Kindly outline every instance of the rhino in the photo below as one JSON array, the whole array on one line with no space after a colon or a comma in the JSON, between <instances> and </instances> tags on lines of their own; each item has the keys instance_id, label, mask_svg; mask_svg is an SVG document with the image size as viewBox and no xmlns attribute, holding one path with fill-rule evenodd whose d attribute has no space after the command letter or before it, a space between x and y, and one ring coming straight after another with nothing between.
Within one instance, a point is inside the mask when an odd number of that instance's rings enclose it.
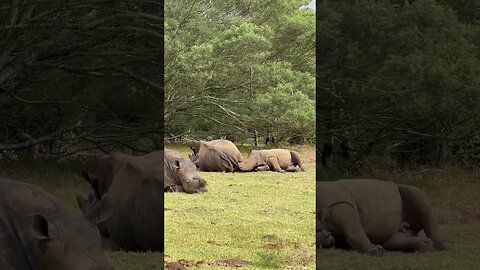
<instances>
[{"instance_id":1,"label":"rhino","mask_svg":"<svg viewBox=\"0 0 480 270\"><path fill-rule=\"evenodd\" d=\"M101 240L98 230L85 218L72 215L62 204L58 199L38 186L1 178L0 184L0 269L7 270L114 270L113 266L108 262L101 248ZM107 217L99 215L98 222Z\"/></svg>"},{"instance_id":2,"label":"rhino","mask_svg":"<svg viewBox=\"0 0 480 270\"><path fill-rule=\"evenodd\" d=\"M206 184L206 180L201 177L197 173L195 164L191 161L186 159L179 153L173 150L165 149L164 165L165 173L164 191L182 192L191 193L199 193L209 191L205 188Z\"/></svg>"},{"instance_id":3,"label":"rhino","mask_svg":"<svg viewBox=\"0 0 480 270\"><path fill-rule=\"evenodd\" d=\"M430 203L426 195L418 188L387 181L372 179L344 179L330 182L317 181L316 189L317 229L316 227L317 248L328 248L332 247L349 248L365 253L376 255L382 255L384 250L417 251L444 250L449 248L449 244L440 231ZM423 237L419 234L422 230L427 237Z\"/></svg>"},{"instance_id":4,"label":"rhino","mask_svg":"<svg viewBox=\"0 0 480 270\"><path fill-rule=\"evenodd\" d=\"M220 139L221 140L203 141L197 141L193 147L191 147L193 154L189 155L190 160L202 171L219 172L234 172L238 170L238 164L243 161L242 155L236 146L231 141Z\"/></svg>"},{"instance_id":5,"label":"rhino","mask_svg":"<svg viewBox=\"0 0 480 270\"><path fill-rule=\"evenodd\" d=\"M133 161L126 162L123 167L113 174L111 184L107 192L98 200L90 194L86 207L81 210L102 229L102 234L109 237L118 248L130 251L159 251L163 252L164 248L163 244L164 240L163 235L164 188L163 159L160 159L161 163L159 168L156 167L146 168ZM108 218L100 222L102 216L108 216ZM164 155L159 150L158 155Z\"/></svg>"},{"instance_id":6,"label":"rhino","mask_svg":"<svg viewBox=\"0 0 480 270\"><path fill-rule=\"evenodd\" d=\"M100 157L96 163L94 168L93 173L82 172L82 177L90 183L95 194L96 199L100 200L105 193L107 193L110 186L113 180L113 175L123 168L127 162L132 162L144 167L161 169L163 164L163 151L156 151L140 156L134 156L118 152Z\"/></svg>"},{"instance_id":7,"label":"rhino","mask_svg":"<svg viewBox=\"0 0 480 270\"><path fill-rule=\"evenodd\" d=\"M165 148L165 151L156 151L140 156L133 156L121 153L115 153L101 157L97 163L93 173L82 172L82 176L91 185L97 201L101 199L104 194L108 192L109 188L114 180L114 174L121 170L126 163L130 162L138 167L147 170L155 169L160 170L165 168L165 174L166 178L164 182L164 187L165 191L180 191L190 193L205 192L206 181L198 175L195 167L192 162L183 158L179 153ZM90 209L89 205L91 206L95 201L90 194L82 194L77 197L77 202L84 213L83 209ZM181 169L175 165L182 165Z\"/></svg>"},{"instance_id":8,"label":"rhino","mask_svg":"<svg viewBox=\"0 0 480 270\"><path fill-rule=\"evenodd\" d=\"M288 172L293 172L306 171L302 164L299 154L297 152L284 149L270 149L268 150L251 150L246 160L240 163L239 164L239 169L241 172L258 171L263 171L270 170L283 173L287 171Z\"/></svg>"}]
</instances>

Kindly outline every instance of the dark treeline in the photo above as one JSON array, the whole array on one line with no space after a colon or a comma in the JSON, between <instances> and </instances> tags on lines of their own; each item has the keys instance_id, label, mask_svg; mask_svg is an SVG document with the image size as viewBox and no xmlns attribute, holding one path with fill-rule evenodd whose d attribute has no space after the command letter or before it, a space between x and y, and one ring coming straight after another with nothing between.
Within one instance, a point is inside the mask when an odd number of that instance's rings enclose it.
<instances>
[{"instance_id":1,"label":"dark treeline","mask_svg":"<svg viewBox=\"0 0 480 270\"><path fill-rule=\"evenodd\" d=\"M44 156L59 157L95 151L108 152L118 148L134 151L148 151L163 147L162 113L163 109L162 95L163 67L163 1L123 0L82 1L78 0L65 1L55 0L41 1L7 0L0 3L0 156L4 159L17 159L25 156L32 157Z\"/></svg>"},{"instance_id":2,"label":"dark treeline","mask_svg":"<svg viewBox=\"0 0 480 270\"><path fill-rule=\"evenodd\" d=\"M361 167L366 162L389 162L397 166L420 164L437 166L447 164L455 164L465 166L478 166L480 153L480 2L475 0L465 1L443 0L383 1L363 0L353 1L325 1L318 2L317 13L317 88L318 103L317 111L318 149L321 153L323 166L330 166L344 162L349 166Z\"/></svg>"}]
</instances>

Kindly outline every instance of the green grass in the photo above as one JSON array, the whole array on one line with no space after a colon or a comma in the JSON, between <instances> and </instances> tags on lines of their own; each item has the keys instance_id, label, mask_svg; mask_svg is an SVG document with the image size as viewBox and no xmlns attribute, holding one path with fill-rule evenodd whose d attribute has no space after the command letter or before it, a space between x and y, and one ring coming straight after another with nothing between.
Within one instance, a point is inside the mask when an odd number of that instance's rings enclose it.
<instances>
[{"instance_id":1,"label":"green grass","mask_svg":"<svg viewBox=\"0 0 480 270\"><path fill-rule=\"evenodd\" d=\"M394 270L437 270L468 269L475 270L479 269L478 260L480 253L480 246L479 242L480 228L480 224L469 224L467 225L453 225L445 226L443 229L449 236L455 242L451 250L423 253L413 253L387 252L381 257L376 257L360 254L356 252L337 250L321 250L317 253L318 269L358 270L371 269Z\"/></svg>"},{"instance_id":2,"label":"green grass","mask_svg":"<svg viewBox=\"0 0 480 270\"><path fill-rule=\"evenodd\" d=\"M209 193L191 195L179 193L169 193L165 195L165 207L168 209L165 214L166 261L176 261L183 259L194 262L203 261L202 265L188 269L225 269L225 266L212 266L207 263L228 259L240 259L248 261L252 264L241 269L315 269L315 172L313 163L306 163L307 172L281 174L273 172L231 173L200 173L208 182ZM314 154L313 149L299 148L300 155L305 155L305 159ZM177 145L168 147L179 151L185 156L189 152L188 148ZM240 148L246 158L246 148Z\"/></svg>"},{"instance_id":3,"label":"green grass","mask_svg":"<svg viewBox=\"0 0 480 270\"><path fill-rule=\"evenodd\" d=\"M229 269L221 266L211 266L206 263L235 258L250 261L252 265L240 269L315 269L314 230L315 219L314 192L314 153L310 147L300 147L296 149L307 162L307 172L281 174L270 172L236 174L218 173L200 173L207 179L209 192L205 194L166 194L166 219L166 261L188 260L194 262L205 261L199 269ZM431 170L425 167L407 170L374 170L361 175L415 185L422 188L430 198L437 212L442 229L454 243L450 251L415 254L388 252L382 257L374 257L341 250L321 250L317 255L319 269L374 269L417 270L479 269L477 261L480 254L480 202L479 198L480 184L478 175L452 168ZM81 170L92 166L85 162L73 161L59 163L51 161L35 161L27 163L12 163L0 162L0 176L39 185L60 198L71 210L80 215L75 199L76 194L88 191L89 187L79 174ZM162 269L162 257L160 253L141 253L106 250L107 256L118 270L139 270ZM346 177L343 171L322 170L318 178L331 180ZM180 145L168 146L178 150L186 157L189 149ZM240 147L245 156L248 147ZM352 178L360 175L347 175Z\"/></svg>"}]
</instances>

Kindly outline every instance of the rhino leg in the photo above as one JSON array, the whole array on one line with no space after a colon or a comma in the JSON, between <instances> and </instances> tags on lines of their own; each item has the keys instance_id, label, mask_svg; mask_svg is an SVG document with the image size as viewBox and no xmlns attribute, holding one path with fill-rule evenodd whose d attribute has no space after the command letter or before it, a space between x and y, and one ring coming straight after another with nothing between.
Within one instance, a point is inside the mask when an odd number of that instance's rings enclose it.
<instances>
[{"instance_id":1,"label":"rhino leg","mask_svg":"<svg viewBox=\"0 0 480 270\"><path fill-rule=\"evenodd\" d=\"M293 165L291 165L284 171L291 172L298 172L302 171L302 169Z\"/></svg>"},{"instance_id":2,"label":"rhino leg","mask_svg":"<svg viewBox=\"0 0 480 270\"><path fill-rule=\"evenodd\" d=\"M449 243L443 236L440 231L430 203L425 194L419 189L414 187L399 185L399 189L402 199L405 221L410 224L412 230L416 233L423 229L426 235L433 241L435 249L440 250L449 249Z\"/></svg>"},{"instance_id":3,"label":"rhino leg","mask_svg":"<svg viewBox=\"0 0 480 270\"><path fill-rule=\"evenodd\" d=\"M285 173L285 169L284 171L280 166L277 158L273 156L268 158L269 164L267 164L277 172L284 173Z\"/></svg>"},{"instance_id":4,"label":"rhino leg","mask_svg":"<svg viewBox=\"0 0 480 270\"><path fill-rule=\"evenodd\" d=\"M424 252L433 250L433 242L428 239L422 239L416 235L413 231L407 232L401 232L399 231L392 236L388 241L383 244L384 248L389 250L408 251L417 251Z\"/></svg>"},{"instance_id":5,"label":"rhino leg","mask_svg":"<svg viewBox=\"0 0 480 270\"><path fill-rule=\"evenodd\" d=\"M186 192L183 186L181 185L176 185L173 187L171 187L172 192Z\"/></svg>"},{"instance_id":6,"label":"rhino leg","mask_svg":"<svg viewBox=\"0 0 480 270\"><path fill-rule=\"evenodd\" d=\"M351 248L355 250L373 255L382 255L384 250L382 246L371 243L366 234L362 226L358 212L350 204L346 203L340 203L331 207L330 214L329 223L336 228L343 234L347 242Z\"/></svg>"}]
</instances>

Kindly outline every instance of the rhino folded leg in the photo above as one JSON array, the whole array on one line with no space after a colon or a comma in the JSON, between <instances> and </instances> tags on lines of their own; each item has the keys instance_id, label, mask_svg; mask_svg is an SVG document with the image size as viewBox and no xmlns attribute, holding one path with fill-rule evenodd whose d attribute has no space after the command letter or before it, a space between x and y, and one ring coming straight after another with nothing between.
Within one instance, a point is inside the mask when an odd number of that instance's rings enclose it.
<instances>
[{"instance_id":1,"label":"rhino folded leg","mask_svg":"<svg viewBox=\"0 0 480 270\"><path fill-rule=\"evenodd\" d=\"M400 232L400 231L396 233L386 242L382 245L388 250L394 250L411 252L415 251L424 252L433 250L433 242L429 239L423 239L415 235L413 231L407 232Z\"/></svg>"},{"instance_id":2,"label":"rhino folded leg","mask_svg":"<svg viewBox=\"0 0 480 270\"><path fill-rule=\"evenodd\" d=\"M272 168L273 166L274 171L282 173L285 173L285 169L284 171L280 166L277 158L275 157L269 157L268 160L269 160L269 164L270 164Z\"/></svg>"},{"instance_id":3,"label":"rhino folded leg","mask_svg":"<svg viewBox=\"0 0 480 270\"><path fill-rule=\"evenodd\" d=\"M269 171L270 169L271 168L267 165L261 165L263 166L259 166L254 170L259 171Z\"/></svg>"},{"instance_id":4,"label":"rhino folded leg","mask_svg":"<svg viewBox=\"0 0 480 270\"><path fill-rule=\"evenodd\" d=\"M303 170L299 167L293 166L295 165L291 165L284 171L291 172L299 172Z\"/></svg>"},{"instance_id":5,"label":"rhino folded leg","mask_svg":"<svg viewBox=\"0 0 480 270\"><path fill-rule=\"evenodd\" d=\"M346 203L340 203L331 207L330 218L330 223L341 231L350 247L355 250L373 255L382 255L384 250L382 246L371 243L366 234L362 226L358 212L350 204Z\"/></svg>"}]
</instances>

